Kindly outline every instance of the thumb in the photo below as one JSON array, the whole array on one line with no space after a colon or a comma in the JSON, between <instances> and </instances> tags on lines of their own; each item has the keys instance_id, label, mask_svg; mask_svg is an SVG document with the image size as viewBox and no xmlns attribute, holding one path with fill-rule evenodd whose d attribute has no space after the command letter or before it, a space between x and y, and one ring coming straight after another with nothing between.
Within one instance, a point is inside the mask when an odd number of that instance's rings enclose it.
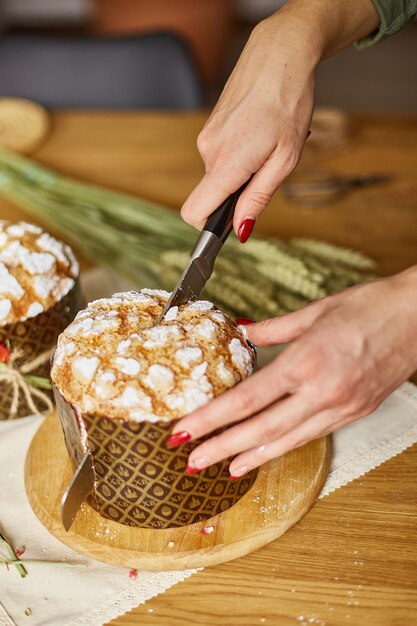
<instances>
[{"instance_id":1,"label":"thumb","mask_svg":"<svg viewBox=\"0 0 417 626\"><path fill-rule=\"evenodd\" d=\"M321 314L323 310L323 301L319 300L301 309L283 316L268 319L245 326L247 338L253 344L259 346L267 346L286 343L293 341L309 329Z\"/></svg>"},{"instance_id":2,"label":"thumb","mask_svg":"<svg viewBox=\"0 0 417 626\"><path fill-rule=\"evenodd\" d=\"M204 226L207 219L223 202L228 196L234 192L249 178L250 174L244 171L230 170L226 172L218 170L213 170L206 173L200 182L195 188L185 202L181 210L181 215L184 220L191 225L201 230Z\"/></svg>"}]
</instances>

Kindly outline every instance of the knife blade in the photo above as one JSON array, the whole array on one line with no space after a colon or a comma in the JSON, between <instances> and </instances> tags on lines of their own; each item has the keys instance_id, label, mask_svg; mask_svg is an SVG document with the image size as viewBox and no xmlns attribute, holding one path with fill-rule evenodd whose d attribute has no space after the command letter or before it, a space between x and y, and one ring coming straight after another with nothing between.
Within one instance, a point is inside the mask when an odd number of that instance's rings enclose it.
<instances>
[{"instance_id":1,"label":"knife blade","mask_svg":"<svg viewBox=\"0 0 417 626\"><path fill-rule=\"evenodd\" d=\"M198 298L206 283L209 279L213 271L216 258L232 229L234 210L239 197L250 181L252 176L235 192L228 197L209 217L191 253L190 260L179 281L167 302L159 318L157 323L161 322L165 315L171 307L181 305Z\"/></svg>"},{"instance_id":2,"label":"knife blade","mask_svg":"<svg viewBox=\"0 0 417 626\"><path fill-rule=\"evenodd\" d=\"M92 458L90 452L86 452L72 479L64 493L61 500L61 517L63 525L68 532L82 504L92 490L94 486L95 479Z\"/></svg>"}]
</instances>

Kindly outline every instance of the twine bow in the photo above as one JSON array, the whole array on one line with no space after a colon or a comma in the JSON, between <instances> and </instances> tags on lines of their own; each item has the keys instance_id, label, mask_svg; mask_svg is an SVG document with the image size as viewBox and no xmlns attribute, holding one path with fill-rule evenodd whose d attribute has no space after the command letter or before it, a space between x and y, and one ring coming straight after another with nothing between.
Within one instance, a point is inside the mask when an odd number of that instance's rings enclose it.
<instances>
[{"instance_id":1,"label":"twine bow","mask_svg":"<svg viewBox=\"0 0 417 626\"><path fill-rule=\"evenodd\" d=\"M37 376L30 374L34 370L48 361L53 352L53 348L42 353L30 361L28 361L19 367L15 364L25 354L19 350L10 351L6 344L0 343L0 382L12 386L13 396L8 418L12 419L16 417L21 393L23 393L28 406L32 413L41 416L41 414L34 401L36 399L40 400L45 406L46 410L49 412L53 410L53 403L47 395L42 389L51 390L51 385L48 378Z\"/></svg>"}]
</instances>

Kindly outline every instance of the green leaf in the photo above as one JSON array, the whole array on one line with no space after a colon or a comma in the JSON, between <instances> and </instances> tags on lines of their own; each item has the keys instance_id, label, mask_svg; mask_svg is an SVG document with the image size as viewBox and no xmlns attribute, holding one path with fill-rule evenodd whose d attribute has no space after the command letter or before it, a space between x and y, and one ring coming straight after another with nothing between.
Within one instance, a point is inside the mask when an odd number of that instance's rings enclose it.
<instances>
[{"instance_id":1,"label":"green leaf","mask_svg":"<svg viewBox=\"0 0 417 626\"><path fill-rule=\"evenodd\" d=\"M34 387L41 389L48 390L52 390L52 387L51 382L49 378L42 377L34 375L24 375L24 380Z\"/></svg>"}]
</instances>

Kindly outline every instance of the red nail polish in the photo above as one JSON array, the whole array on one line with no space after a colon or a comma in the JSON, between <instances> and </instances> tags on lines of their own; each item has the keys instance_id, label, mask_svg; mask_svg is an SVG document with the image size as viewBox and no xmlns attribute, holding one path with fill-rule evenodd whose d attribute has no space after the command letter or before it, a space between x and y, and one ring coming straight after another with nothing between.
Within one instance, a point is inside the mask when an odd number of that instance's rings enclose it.
<instances>
[{"instance_id":1,"label":"red nail polish","mask_svg":"<svg viewBox=\"0 0 417 626\"><path fill-rule=\"evenodd\" d=\"M166 443L167 447L176 447L187 442L191 439L191 434L185 431L180 431L182 432L175 433L169 437Z\"/></svg>"},{"instance_id":2,"label":"red nail polish","mask_svg":"<svg viewBox=\"0 0 417 626\"><path fill-rule=\"evenodd\" d=\"M250 218L246 218L241 224L238 231L238 236L240 243L245 243L249 238L253 230L255 223L255 219Z\"/></svg>"},{"instance_id":3,"label":"red nail polish","mask_svg":"<svg viewBox=\"0 0 417 626\"><path fill-rule=\"evenodd\" d=\"M187 465L185 469L185 472L188 474L196 474L200 472L201 470L191 465Z\"/></svg>"},{"instance_id":4,"label":"red nail polish","mask_svg":"<svg viewBox=\"0 0 417 626\"><path fill-rule=\"evenodd\" d=\"M229 480L233 481L238 479L242 477L240 476L236 476L230 475L229 478Z\"/></svg>"},{"instance_id":5,"label":"red nail polish","mask_svg":"<svg viewBox=\"0 0 417 626\"><path fill-rule=\"evenodd\" d=\"M254 323L254 321L246 318L236 318L236 320L235 320L237 325L249 325Z\"/></svg>"}]
</instances>

